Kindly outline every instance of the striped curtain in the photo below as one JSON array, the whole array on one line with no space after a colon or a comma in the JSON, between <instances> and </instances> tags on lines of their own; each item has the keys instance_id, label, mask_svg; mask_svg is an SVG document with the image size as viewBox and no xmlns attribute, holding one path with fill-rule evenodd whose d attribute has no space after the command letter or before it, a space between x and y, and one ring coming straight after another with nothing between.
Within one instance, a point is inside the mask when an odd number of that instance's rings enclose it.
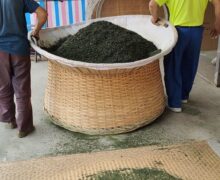
<instances>
[{"instance_id":1,"label":"striped curtain","mask_svg":"<svg viewBox=\"0 0 220 180\"><path fill-rule=\"evenodd\" d=\"M48 1L42 0L38 0L38 3L47 10L48 14L48 21L44 28L49 27L57 27L82 22L86 20L86 7L87 3L85 2L88 0L63 0L62 2L57 0L46 0ZM26 18L28 30L32 30L31 29L34 25L36 21L36 14L26 14Z\"/></svg>"}]
</instances>

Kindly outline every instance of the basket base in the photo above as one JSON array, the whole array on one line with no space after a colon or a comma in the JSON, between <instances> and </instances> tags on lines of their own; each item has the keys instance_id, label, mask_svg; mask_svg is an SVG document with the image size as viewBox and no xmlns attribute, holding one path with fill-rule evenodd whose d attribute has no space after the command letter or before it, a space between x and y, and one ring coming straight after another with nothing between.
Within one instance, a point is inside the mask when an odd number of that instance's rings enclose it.
<instances>
[{"instance_id":1,"label":"basket base","mask_svg":"<svg viewBox=\"0 0 220 180\"><path fill-rule=\"evenodd\" d=\"M146 120L137 124L134 124L132 125L114 128L105 128L99 129L97 128L91 129L73 126L74 125L67 125L64 123L63 123L52 115L50 115L48 111L44 107L45 112L48 114L49 118L50 121L56 125L61 127L70 131L81 133L89 135L110 135L121 134L131 132L143 127L150 124L158 118L164 113L165 109L164 107L159 114L155 117L153 117L150 121L146 121Z\"/></svg>"}]
</instances>

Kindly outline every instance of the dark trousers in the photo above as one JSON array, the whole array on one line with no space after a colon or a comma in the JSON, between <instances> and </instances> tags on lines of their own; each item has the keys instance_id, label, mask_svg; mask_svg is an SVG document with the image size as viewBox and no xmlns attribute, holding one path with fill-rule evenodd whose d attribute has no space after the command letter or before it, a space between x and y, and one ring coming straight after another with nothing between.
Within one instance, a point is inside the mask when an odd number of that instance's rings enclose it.
<instances>
[{"instance_id":1,"label":"dark trousers","mask_svg":"<svg viewBox=\"0 0 220 180\"><path fill-rule=\"evenodd\" d=\"M178 41L171 53L166 56L164 60L165 78L165 82L168 99L168 103L169 107L177 108L181 107L181 101L189 98L190 91L191 91L197 70L200 55L201 43L202 41L203 27L176 27L178 34Z\"/></svg>"},{"instance_id":2,"label":"dark trousers","mask_svg":"<svg viewBox=\"0 0 220 180\"><path fill-rule=\"evenodd\" d=\"M23 56L13 55L0 51L0 122L9 122L16 121L19 131L26 131L29 129L33 128L33 120L31 100L31 88L30 71L31 65L30 56ZM16 98L16 104L15 106L14 99L14 94Z\"/></svg>"}]
</instances>

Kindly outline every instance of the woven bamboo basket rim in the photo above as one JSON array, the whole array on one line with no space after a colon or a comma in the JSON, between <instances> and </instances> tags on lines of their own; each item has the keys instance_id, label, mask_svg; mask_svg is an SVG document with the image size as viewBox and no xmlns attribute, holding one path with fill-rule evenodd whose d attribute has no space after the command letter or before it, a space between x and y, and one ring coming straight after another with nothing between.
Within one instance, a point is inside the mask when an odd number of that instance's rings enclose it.
<instances>
[{"instance_id":1,"label":"woven bamboo basket rim","mask_svg":"<svg viewBox=\"0 0 220 180\"><path fill-rule=\"evenodd\" d=\"M176 29L168 22L166 20L166 24L168 24L169 31L172 31L173 36L169 42L169 47L167 47L160 52L160 53L150 57L146 59L138 60L133 62L125 63L90 63L79 61L67 59L50 53L46 51L43 49L31 39L31 33L30 31L28 37L29 39L31 47L35 50L35 51L49 59L50 61L54 61L67 66L78 68L85 68L97 70L104 70L125 69L130 69L143 66L151 63L157 60L162 58L170 52L175 45L177 41L177 37L178 37ZM125 16L118 16L103 18L98 18L93 20L89 20L86 22L73 25L63 26L62 27L50 28L41 31L44 32L51 33L51 37L52 36L52 32L55 30L61 31L67 28L72 28L76 27L79 29L83 28L90 24L94 22L101 21L107 21L122 20L127 22L128 21L132 19L133 20L144 20L148 22L150 21L150 16L148 15L129 15ZM158 27L152 24L150 28L154 28L158 29L159 28L163 29L161 28L167 29L164 27ZM121 24L116 24L119 25Z\"/></svg>"}]
</instances>

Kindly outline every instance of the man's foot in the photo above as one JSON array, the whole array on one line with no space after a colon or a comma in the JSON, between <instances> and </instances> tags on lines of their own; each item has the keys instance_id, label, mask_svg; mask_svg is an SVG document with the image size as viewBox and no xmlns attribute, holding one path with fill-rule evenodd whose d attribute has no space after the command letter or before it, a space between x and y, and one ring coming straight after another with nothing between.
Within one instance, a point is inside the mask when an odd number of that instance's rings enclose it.
<instances>
[{"instance_id":1,"label":"man's foot","mask_svg":"<svg viewBox=\"0 0 220 180\"><path fill-rule=\"evenodd\" d=\"M17 125L15 121L11 122L10 122L6 124L6 127L9 129L13 129L17 128Z\"/></svg>"},{"instance_id":2,"label":"man's foot","mask_svg":"<svg viewBox=\"0 0 220 180\"><path fill-rule=\"evenodd\" d=\"M188 103L188 99L186 99L182 100L183 105L184 104L187 104Z\"/></svg>"},{"instance_id":3,"label":"man's foot","mask_svg":"<svg viewBox=\"0 0 220 180\"><path fill-rule=\"evenodd\" d=\"M182 112L182 108L178 108L168 107L170 110L176 113L178 113Z\"/></svg>"},{"instance_id":4,"label":"man's foot","mask_svg":"<svg viewBox=\"0 0 220 180\"><path fill-rule=\"evenodd\" d=\"M35 127L32 128L26 131L20 131L18 132L18 136L19 138L23 138L32 133L35 129Z\"/></svg>"}]
</instances>

